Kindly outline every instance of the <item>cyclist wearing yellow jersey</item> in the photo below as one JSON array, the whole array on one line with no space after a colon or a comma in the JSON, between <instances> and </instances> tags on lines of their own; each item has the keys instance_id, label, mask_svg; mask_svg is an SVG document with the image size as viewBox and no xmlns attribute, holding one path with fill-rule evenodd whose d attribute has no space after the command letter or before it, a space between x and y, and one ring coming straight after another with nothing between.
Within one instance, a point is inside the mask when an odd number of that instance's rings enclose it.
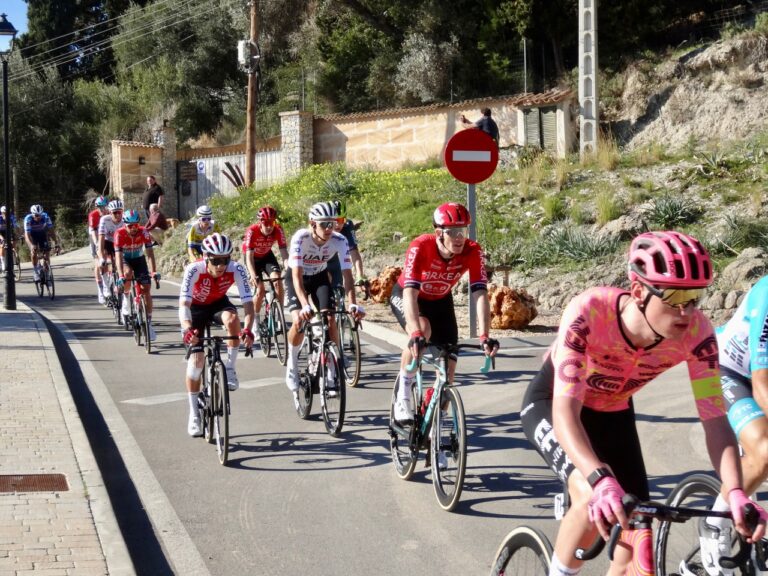
<instances>
[{"instance_id":1,"label":"cyclist wearing yellow jersey","mask_svg":"<svg viewBox=\"0 0 768 576\"><path fill-rule=\"evenodd\" d=\"M202 248L202 242L208 236L214 233L221 233L220 227L213 219L213 214L211 208L206 205L202 205L196 210L197 220L193 222L187 235L187 241L188 253L190 262L194 262L202 258L203 253Z\"/></svg>"}]
</instances>

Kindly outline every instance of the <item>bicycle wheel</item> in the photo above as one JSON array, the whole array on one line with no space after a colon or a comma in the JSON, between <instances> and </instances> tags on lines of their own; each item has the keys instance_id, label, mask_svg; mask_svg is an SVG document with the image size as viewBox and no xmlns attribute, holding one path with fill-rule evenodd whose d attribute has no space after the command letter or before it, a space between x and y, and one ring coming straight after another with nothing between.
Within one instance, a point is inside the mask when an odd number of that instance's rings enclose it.
<instances>
[{"instance_id":1,"label":"bicycle wheel","mask_svg":"<svg viewBox=\"0 0 768 576\"><path fill-rule=\"evenodd\" d=\"M447 511L452 511L460 499L466 467L467 446L466 441L466 427L464 410L460 395L453 387L445 386L442 391L441 403L435 406L430 434L430 454L433 485L437 499L441 507ZM439 407L445 406L444 410Z\"/></svg>"},{"instance_id":2,"label":"bicycle wheel","mask_svg":"<svg viewBox=\"0 0 768 576\"><path fill-rule=\"evenodd\" d=\"M671 576L678 573L684 565L685 573L706 574L699 548L698 519L683 523L661 522L658 530L656 544L656 571L659 576ZM720 482L711 476L700 474L694 474L683 479L673 490L666 501L667 505L700 508L708 508L712 506L720 490ZM736 574L745 573L737 569Z\"/></svg>"},{"instance_id":3,"label":"bicycle wheel","mask_svg":"<svg viewBox=\"0 0 768 576\"><path fill-rule=\"evenodd\" d=\"M287 336L287 331L285 321L284 312L281 304L275 300L271 304L270 313L272 317L271 325L272 327L272 336L274 340L275 349L277 358L281 365L285 366L287 362L288 347Z\"/></svg>"},{"instance_id":4,"label":"bicycle wheel","mask_svg":"<svg viewBox=\"0 0 768 576\"><path fill-rule=\"evenodd\" d=\"M360 345L359 332L354 325L352 318L347 314L343 314L341 317L340 341L342 358L346 382L349 387L356 387L359 381L361 370L361 350Z\"/></svg>"},{"instance_id":5,"label":"bicycle wheel","mask_svg":"<svg viewBox=\"0 0 768 576\"><path fill-rule=\"evenodd\" d=\"M55 297L55 283L53 269L49 266L46 271L45 278L45 284L48 296L52 301Z\"/></svg>"},{"instance_id":6,"label":"bicycle wheel","mask_svg":"<svg viewBox=\"0 0 768 576\"><path fill-rule=\"evenodd\" d=\"M141 346L143 333L142 332L142 327L143 317L141 307L137 303L133 290L130 294L131 302L131 313L129 321L125 324L130 324L132 329L135 341L137 346Z\"/></svg>"},{"instance_id":7,"label":"bicycle wheel","mask_svg":"<svg viewBox=\"0 0 768 576\"><path fill-rule=\"evenodd\" d=\"M258 325L259 342L262 353L265 357L269 357L272 345L269 331L270 311L269 306L265 311L265 317Z\"/></svg>"},{"instance_id":8,"label":"bicycle wheel","mask_svg":"<svg viewBox=\"0 0 768 576\"><path fill-rule=\"evenodd\" d=\"M327 432L335 437L339 436L343 427L345 415L345 392L344 375L341 367L338 349L334 342L327 342L323 359L319 372L322 413Z\"/></svg>"},{"instance_id":9,"label":"bicycle wheel","mask_svg":"<svg viewBox=\"0 0 768 576\"><path fill-rule=\"evenodd\" d=\"M150 326L146 307L145 297L143 296L139 298L138 312L139 310L140 327L144 341L145 351L147 354L151 353Z\"/></svg>"},{"instance_id":10,"label":"bicycle wheel","mask_svg":"<svg viewBox=\"0 0 768 576\"><path fill-rule=\"evenodd\" d=\"M408 480L413 476L418 456L418 449L413 441L416 424L402 426L394 421L394 408L400 383L400 375L398 374L393 388L389 418L390 418L390 450L397 475L404 480ZM414 380L411 391L412 407L415 415L421 399L416 398L418 390Z\"/></svg>"},{"instance_id":11,"label":"bicycle wheel","mask_svg":"<svg viewBox=\"0 0 768 576\"><path fill-rule=\"evenodd\" d=\"M212 444L214 442L213 421L213 399L214 391L211 385L211 380L209 372L210 368L206 365L203 370L202 377L202 385L201 389L203 396L204 406L202 412L202 417L201 422L203 430L204 436L207 442Z\"/></svg>"},{"instance_id":12,"label":"bicycle wheel","mask_svg":"<svg viewBox=\"0 0 768 576\"><path fill-rule=\"evenodd\" d=\"M308 419L310 415L313 400L312 383L312 378L309 373L308 362L310 351L309 337L305 336L298 353L296 369L299 371L299 389L298 393L299 399L298 405L296 408L299 417L303 419Z\"/></svg>"},{"instance_id":13,"label":"bicycle wheel","mask_svg":"<svg viewBox=\"0 0 768 576\"><path fill-rule=\"evenodd\" d=\"M38 280L34 280L35 284L36 291L39 297L42 297L44 292L45 287L44 268L41 267L40 272L39 270Z\"/></svg>"},{"instance_id":14,"label":"bicycle wheel","mask_svg":"<svg viewBox=\"0 0 768 576\"><path fill-rule=\"evenodd\" d=\"M21 262L17 251L14 249L12 253L13 261L14 259L13 265L14 269L15 281L18 282L21 280Z\"/></svg>"},{"instance_id":15,"label":"bicycle wheel","mask_svg":"<svg viewBox=\"0 0 768 576\"><path fill-rule=\"evenodd\" d=\"M553 550L552 546L547 537L538 529L526 526L521 526L511 531L505 538L497 552L491 569L490 576L513 576L521 575L532 576L541 575L546 576L549 571Z\"/></svg>"},{"instance_id":16,"label":"bicycle wheel","mask_svg":"<svg viewBox=\"0 0 768 576\"><path fill-rule=\"evenodd\" d=\"M226 372L223 362L218 360L213 363L211 371L212 376L211 380L212 398L212 422L213 436L220 462L223 466L227 463L229 448L229 395Z\"/></svg>"}]
</instances>

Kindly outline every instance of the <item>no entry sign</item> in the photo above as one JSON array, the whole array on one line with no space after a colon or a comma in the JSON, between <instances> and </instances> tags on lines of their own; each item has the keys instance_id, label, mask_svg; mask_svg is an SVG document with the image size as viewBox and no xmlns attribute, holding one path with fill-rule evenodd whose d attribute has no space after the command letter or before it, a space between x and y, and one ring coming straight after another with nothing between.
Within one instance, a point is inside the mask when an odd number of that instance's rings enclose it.
<instances>
[{"instance_id":1,"label":"no entry sign","mask_svg":"<svg viewBox=\"0 0 768 576\"><path fill-rule=\"evenodd\" d=\"M496 168L498 161L498 148L495 141L486 133L478 129L467 129L458 132L451 137L446 145L444 155L444 162L447 169L457 180L469 184L474 184L484 181L492 175Z\"/></svg>"}]
</instances>

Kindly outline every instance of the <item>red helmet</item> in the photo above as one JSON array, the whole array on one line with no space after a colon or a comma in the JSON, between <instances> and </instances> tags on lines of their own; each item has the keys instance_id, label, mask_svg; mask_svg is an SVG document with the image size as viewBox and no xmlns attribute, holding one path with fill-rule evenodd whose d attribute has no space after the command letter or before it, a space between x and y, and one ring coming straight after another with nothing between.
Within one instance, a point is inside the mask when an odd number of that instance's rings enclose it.
<instances>
[{"instance_id":1,"label":"red helmet","mask_svg":"<svg viewBox=\"0 0 768 576\"><path fill-rule=\"evenodd\" d=\"M258 218L260 221L269 220L275 220L277 217L277 212L273 207L269 206L265 206L260 208L258 212Z\"/></svg>"},{"instance_id":2,"label":"red helmet","mask_svg":"<svg viewBox=\"0 0 768 576\"><path fill-rule=\"evenodd\" d=\"M436 208L433 215L433 226L437 228L466 227L470 225L471 221L471 217L468 211L462 204L451 202L440 205Z\"/></svg>"},{"instance_id":3,"label":"red helmet","mask_svg":"<svg viewBox=\"0 0 768 576\"><path fill-rule=\"evenodd\" d=\"M632 242L629 253L628 272L630 281L636 280L660 287L701 288L710 286L713 280L712 264L708 252L698 240L690 236L672 231L649 232L638 235Z\"/></svg>"}]
</instances>

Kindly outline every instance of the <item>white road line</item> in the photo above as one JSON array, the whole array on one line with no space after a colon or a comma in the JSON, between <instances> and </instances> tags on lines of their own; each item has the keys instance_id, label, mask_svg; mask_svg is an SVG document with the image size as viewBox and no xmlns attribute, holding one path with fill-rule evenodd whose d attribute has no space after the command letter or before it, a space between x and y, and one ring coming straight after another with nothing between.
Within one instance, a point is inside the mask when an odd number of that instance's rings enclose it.
<instances>
[{"instance_id":1,"label":"white road line","mask_svg":"<svg viewBox=\"0 0 768 576\"><path fill-rule=\"evenodd\" d=\"M186 401L188 396L187 392L179 392L132 399L122 401L121 403L148 406L157 405L181 401ZM285 381L284 377L269 377L269 378L240 382L240 389L252 389L270 386L278 384L283 384Z\"/></svg>"},{"instance_id":2,"label":"white road line","mask_svg":"<svg viewBox=\"0 0 768 576\"><path fill-rule=\"evenodd\" d=\"M489 151L454 150L452 155L453 161L462 162L491 162L491 152Z\"/></svg>"}]
</instances>

